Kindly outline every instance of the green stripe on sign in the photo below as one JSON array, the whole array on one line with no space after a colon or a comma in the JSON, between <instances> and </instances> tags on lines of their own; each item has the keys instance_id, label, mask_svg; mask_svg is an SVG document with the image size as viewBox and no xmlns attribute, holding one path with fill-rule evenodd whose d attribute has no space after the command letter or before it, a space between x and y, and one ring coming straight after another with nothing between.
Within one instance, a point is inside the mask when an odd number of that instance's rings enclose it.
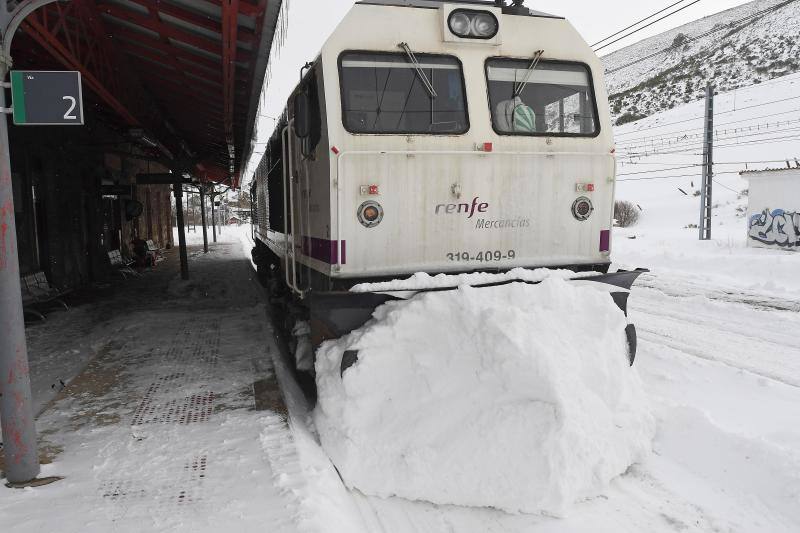
<instances>
[{"instance_id":1,"label":"green stripe on sign","mask_svg":"<svg viewBox=\"0 0 800 533\"><path fill-rule=\"evenodd\" d=\"M26 124L27 122L25 103L24 78L24 71L12 71L11 73L13 118L14 124Z\"/></svg>"}]
</instances>

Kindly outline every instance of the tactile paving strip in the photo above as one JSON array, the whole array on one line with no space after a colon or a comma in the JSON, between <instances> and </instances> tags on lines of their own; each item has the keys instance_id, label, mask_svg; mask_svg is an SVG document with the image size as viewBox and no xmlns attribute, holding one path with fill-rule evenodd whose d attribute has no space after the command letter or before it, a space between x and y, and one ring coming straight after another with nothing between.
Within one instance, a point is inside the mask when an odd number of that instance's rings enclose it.
<instances>
[{"instance_id":1,"label":"tactile paving strip","mask_svg":"<svg viewBox=\"0 0 800 533\"><path fill-rule=\"evenodd\" d=\"M156 423L168 423L187 424L207 421L213 412L214 392L205 389L206 383L214 377L220 346L220 329L218 323L207 322L185 324L173 338L166 350L152 356L158 358L161 367L168 373L157 378L148 388L132 417L132 426Z\"/></svg>"},{"instance_id":2,"label":"tactile paving strip","mask_svg":"<svg viewBox=\"0 0 800 533\"><path fill-rule=\"evenodd\" d=\"M139 425L157 423L170 423L185 424L203 422L207 422L213 411L214 392L209 391L198 394L193 394L182 399L175 399L162 403L154 402L151 397L146 396L134 415L132 425Z\"/></svg>"}]
</instances>

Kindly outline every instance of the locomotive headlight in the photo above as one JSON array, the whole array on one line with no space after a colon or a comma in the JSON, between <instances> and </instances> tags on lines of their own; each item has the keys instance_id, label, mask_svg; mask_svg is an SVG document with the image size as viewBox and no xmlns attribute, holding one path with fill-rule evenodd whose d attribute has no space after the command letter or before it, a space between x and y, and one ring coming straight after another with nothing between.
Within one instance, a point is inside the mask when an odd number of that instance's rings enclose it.
<instances>
[{"instance_id":1,"label":"locomotive headlight","mask_svg":"<svg viewBox=\"0 0 800 533\"><path fill-rule=\"evenodd\" d=\"M580 221L584 221L588 219L593 211L594 208L590 199L586 197L578 197L572 205L572 211L573 215L576 219Z\"/></svg>"},{"instance_id":2,"label":"locomotive headlight","mask_svg":"<svg viewBox=\"0 0 800 533\"><path fill-rule=\"evenodd\" d=\"M448 20L448 25L451 32L455 35L462 38L491 39L496 35L499 29L499 22L493 13L485 11L477 11L461 9L457 9L450 14Z\"/></svg>"},{"instance_id":3,"label":"locomotive headlight","mask_svg":"<svg viewBox=\"0 0 800 533\"><path fill-rule=\"evenodd\" d=\"M471 21L470 17L464 12L455 11L450 15L449 22L449 28L454 34L460 37L467 37L470 31Z\"/></svg>"},{"instance_id":4,"label":"locomotive headlight","mask_svg":"<svg viewBox=\"0 0 800 533\"><path fill-rule=\"evenodd\" d=\"M378 225L382 221L383 215L383 208L377 201L366 201L360 205L357 211L357 217L360 223L365 227L370 228Z\"/></svg>"},{"instance_id":5,"label":"locomotive headlight","mask_svg":"<svg viewBox=\"0 0 800 533\"><path fill-rule=\"evenodd\" d=\"M491 13L477 13L472 20L471 26L472 34L481 38L491 38L497 33L498 27L497 19Z\"/></svg>"}]
</instances>

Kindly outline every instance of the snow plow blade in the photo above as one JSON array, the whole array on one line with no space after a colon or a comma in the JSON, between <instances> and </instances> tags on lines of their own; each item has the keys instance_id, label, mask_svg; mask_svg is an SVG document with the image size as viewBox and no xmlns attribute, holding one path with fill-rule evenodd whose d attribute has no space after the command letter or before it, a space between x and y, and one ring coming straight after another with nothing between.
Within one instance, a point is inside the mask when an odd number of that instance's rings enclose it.
<instances>
[{"instance_id":1,"label":"snow plow blade","mask_svg":"<svg viewBox=\"0 0 800 533\"><path fill-rule=\"evenodd\" d=\"M421 292L450 291L458 287L439 287L431 289L370 292L353 292L345 291L312 293L309 297L312 341L315 348L326 340L339 338L364 325L371 317L376 308L389 301L407 299ZM603 283L609 285L609 294L620 309L627 315L627 302L630 289L637 277L648 270L643 268L630 271L621 271L584 278L578 278L570 281ZM628 356L631 366L635 358L637 342L636 330L633 324L628 324L625 331L629 350ZM537 284L534 282L514 279L493 283L472 285L476 288L486 288L515 283Z\"/></svg>"}]
</instances>

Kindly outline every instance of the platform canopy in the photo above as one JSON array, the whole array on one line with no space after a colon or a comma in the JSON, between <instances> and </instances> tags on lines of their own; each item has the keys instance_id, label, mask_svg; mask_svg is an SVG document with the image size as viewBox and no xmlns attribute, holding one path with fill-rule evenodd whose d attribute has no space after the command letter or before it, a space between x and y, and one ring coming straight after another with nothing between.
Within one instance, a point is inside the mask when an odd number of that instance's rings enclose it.
<instances>
[{"instance_id":1,"label":"platform canopy","mask_svg":"<svg viewBox=\"0 0 800 533\"><path fill-rule=\"evenodd\" d=\"M97 111L109 117L122 134L150 145L165 159L205 180L238 186L240 174L246 163L271 46L278 22L281 0L70 0L50 2L36 9L24 19L13 40L11 51L14 69L39 69L78 70L82 74L84 97ZM7 2L10 10L32 2L23 0Z\"/></svg>"}]
</instances>

